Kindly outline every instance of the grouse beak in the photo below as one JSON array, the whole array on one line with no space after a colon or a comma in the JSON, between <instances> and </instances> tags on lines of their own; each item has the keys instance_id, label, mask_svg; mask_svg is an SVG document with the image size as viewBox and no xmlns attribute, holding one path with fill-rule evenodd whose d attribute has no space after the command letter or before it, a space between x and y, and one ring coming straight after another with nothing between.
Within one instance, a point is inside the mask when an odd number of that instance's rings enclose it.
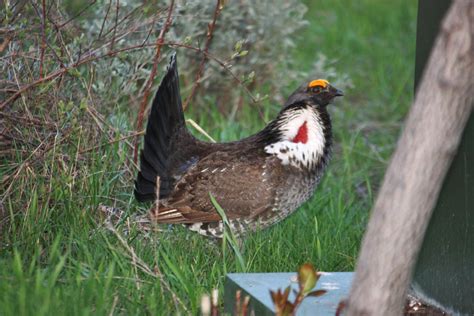
<instances>
[{"instance_id":1,"label":"grouse beak","mask_svg":"<svg viewBox=\"0 0 474 316\"><path fill-rule=\"evenodd\" d=\"M344 94L342 90L336 89L335 96L344 96Z\"/></svg>"},{"instance_id":2,"label":"grouse beak","mask_svg":"<svg viewBox=\"0 0 474 316\"><path fill-rule=\"evenodd\" d=\"M343 91L336 88L332 87L333 90L332 93L334 97L340 96L344 96L344 95Z\"/></svg>"},{"instance_id":3,"label":"grouse beak","mask_svg":"<svg viewBox=\"0 0 474 316\"><path fill-rule=\"evenodd\" d=\"M342 96L344 95L343 91L340 90L332 86L329 86L328 97L328 104L333 102L335 97Z\"/></svg>"}]
</instances>

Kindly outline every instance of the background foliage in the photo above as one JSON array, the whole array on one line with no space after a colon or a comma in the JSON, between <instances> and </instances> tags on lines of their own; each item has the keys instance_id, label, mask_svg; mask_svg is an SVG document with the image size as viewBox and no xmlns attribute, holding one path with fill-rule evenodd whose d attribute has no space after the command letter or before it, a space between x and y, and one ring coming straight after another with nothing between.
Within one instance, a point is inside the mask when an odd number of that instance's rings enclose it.
<instances>
[{"instance_id":1,"label":"background foliage","mask_svg":"<svg viewBox=\"0 0 474 316\"><path fill-rule=\"evenodd\" d=\"M167 314L176 310L197 314L201 295L217 287L221 293L225 272L293 271L303 262L311 261L321 271L345 271L353 269L361 238L373 197L395 143L403 118L412 99L416 3L401 0L388 2L364 0L356 2L323 0L302 2L294 0L226 2L218 19L209 51L215 59L208 60L198 89L186 113L216 139L223 141L237 139L259 130L275 115L286 96L302 82L319 77L327 78L336 86L345 90L346 96L331 108L336 143L333 161L314 197L289 219L271 229L253 235L244 240L237 256L232 249L188 232L180 227L161 227L159 232L145 231L134 223L134 215L146 212L147 207L135 202L132 195L133 179L137 170L132 160L137 114L155 57L155 43L166 17L168 7L159 2L123 1L3 2L0 12L0 131L0 314L77 314L142 313ZM170 51L177 50L183 98L190 94L206 42L207 25L213 18L215 1L178 1L173 14L173 22L166 36L154 88L159 83ZM112 230L105 228L96 211L99 204L117 207L125 212L125 217ZM172 42L188 47L169 46ZM234 80L229 70L243 83ZM20 90L24 92L10 100Z\"/></svg>"}]
</instances>

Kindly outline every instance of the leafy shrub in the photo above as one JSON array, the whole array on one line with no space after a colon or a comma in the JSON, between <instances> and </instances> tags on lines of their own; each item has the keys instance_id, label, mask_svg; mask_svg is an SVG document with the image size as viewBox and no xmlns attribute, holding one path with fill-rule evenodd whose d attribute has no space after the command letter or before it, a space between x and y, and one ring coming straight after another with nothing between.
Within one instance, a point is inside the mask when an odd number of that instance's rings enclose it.
<instances>
[{"instance_id":1,"label":"leafy shrub","mask_svg":"<svg viewBox=\"0 0 474 316\"><path fill-rule=\"evenodd\" d=\"M83 135L81 146L92 148L103 138L111 142L119 138L129 137L135 128L136 115L155 59L156 41L166 21L168 7L156 2L143 3L137 0L103 1L70 1L52 2L43 7L41 1L6 4L0 15L0 20L6 27L1 29L3 40L0 44L0 105L4 111L0 147L4 159L19 157L21 162L32 152L39 157L52 150L67 151L54 146L59 134L65 138L59 146L67 146L75 141L66 140L71 135ZM216 106L224 115L246 112L256 113L255 107L246 107L253 102L247 95L252 94L259 104L274 104L273 111L278 109L291 89L308 79L308 75L336 77L349 82L343 74L336 75L328 60L322 54L315 59L313 69L302 70L291 57L299 31L307 24L304 18L306 6L296 0L256 1L242 0L237 2L224 2L210 43L209 52L212 56L207 62L200 80L200 87L189 106L197 113L213 112ZM173 11L171 27L165 37L159 70L154 85L159 82L170 53L178 49L183 96L188 95L195 81L207 39L208 25L213 19L216 1L186 1L177 1ZM130 156L131 141L120 142L120 149ZM4 172L11 175L18 170L17 165ZM41 159L36 159L34 164L41 168ZM2 150L14 144L14 150ZM133 177L134 171L130 169L129 176ZM270 97L263 102L266 93ZM7 182L14 179L6 176Z\"/></svg>"}]
</instances>

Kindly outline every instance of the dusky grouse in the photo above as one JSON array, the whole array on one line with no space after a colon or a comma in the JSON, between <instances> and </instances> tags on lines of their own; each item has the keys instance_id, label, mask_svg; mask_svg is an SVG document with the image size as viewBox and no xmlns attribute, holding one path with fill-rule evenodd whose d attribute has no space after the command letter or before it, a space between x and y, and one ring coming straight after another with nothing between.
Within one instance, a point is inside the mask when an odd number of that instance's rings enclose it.
<instances>
[{"instance_id":1,"label":"dusky grouse","mask_svg":"<svg viewBox=\"0 0 474 316\"><path fill-rule=\"evenodd\" d=\"M276 118L257 134L238 141L223 143L210 143L198 140L190 134L185 124L180 93L176 57L175 53L153 101L146 130L144 147L140 156L140 169L135 184L135 196L140 201L155 200L156 178L160 178L158 212L152 210L151 218L159 223L184 224L190 229L206 236L222 237L223 231L222 221L210 199L211 194L224 210L234 232L239 234L267 227L285 218L313 195L330 158L332 139L330 118L326 107L336 97L344 94L324 80L320 79L304 84L291 95Z\"/></svg>"}]
</instances>

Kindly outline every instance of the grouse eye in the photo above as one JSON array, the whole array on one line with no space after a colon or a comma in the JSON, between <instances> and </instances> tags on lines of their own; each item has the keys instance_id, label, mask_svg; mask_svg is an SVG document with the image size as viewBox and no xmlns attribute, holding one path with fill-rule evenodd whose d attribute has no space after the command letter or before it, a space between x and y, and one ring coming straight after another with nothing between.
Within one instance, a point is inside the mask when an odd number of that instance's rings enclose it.
<instances>
[{"instance_id":1,"label":"grouse eye","mask_svg":"<svg viewBox=\"0 0 474 316\"><path fill-rule=\"evenodd\" d=\"M311 89L313 91L311 92L318 93L321 91L321 86L316 86Z\"/></svg>"}]
</instances>

